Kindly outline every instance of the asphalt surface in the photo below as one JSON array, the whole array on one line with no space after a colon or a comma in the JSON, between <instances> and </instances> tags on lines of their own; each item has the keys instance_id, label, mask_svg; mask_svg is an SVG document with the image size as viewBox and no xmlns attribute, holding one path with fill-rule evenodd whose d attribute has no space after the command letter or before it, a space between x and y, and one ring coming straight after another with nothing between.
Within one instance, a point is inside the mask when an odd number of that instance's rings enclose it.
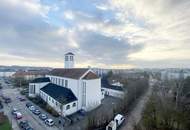
<instances>
[{"instance_id":1,"label":"asphalt surface","mask_svg":"<svg viewBox=\"0 0 190 130\"><path fill-rule=\"evenodd\" d=\"M17 98L19 97L23 97L20 94L19 90L16 88L12 88L12 86L8 86L2 79L0 81L4 89L0 90L0 94L2 94L7 97L11 98L12 102L8 104L3 104L4 106L4 112L8 117L12 125L12 128L15 130L20 130L20 128L18 126L18 121L12 116L11 111L13 108L17 108L22 114L23 115L23 119L20 120L28 120L31 127L35 130L57 130L59 129L55 126L53 127L50 127L44 124L44 122L40 120L38 116L34 115L25 105L27 101L22 102Z\"/></svg>"}]
</instances>

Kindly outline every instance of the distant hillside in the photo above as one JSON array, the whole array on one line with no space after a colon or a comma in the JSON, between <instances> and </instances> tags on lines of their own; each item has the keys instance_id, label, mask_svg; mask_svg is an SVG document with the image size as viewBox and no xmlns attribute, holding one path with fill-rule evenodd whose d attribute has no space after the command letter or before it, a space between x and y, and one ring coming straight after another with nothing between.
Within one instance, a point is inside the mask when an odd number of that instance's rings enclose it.
<instances>
[{"instance_id":1,"label":"distant hillside","mask_svg":"<svg viewBox=\"0 0 190 130\"><path fill-rule=\"evenodd\" d=\"M22 70L26 71L31 70L50 70L54 68L46 67L39 67L25 66L19 66L15 65L11 66L4 66L0 65L0 71L15 71Z\"/></svg>"}]
</instances>

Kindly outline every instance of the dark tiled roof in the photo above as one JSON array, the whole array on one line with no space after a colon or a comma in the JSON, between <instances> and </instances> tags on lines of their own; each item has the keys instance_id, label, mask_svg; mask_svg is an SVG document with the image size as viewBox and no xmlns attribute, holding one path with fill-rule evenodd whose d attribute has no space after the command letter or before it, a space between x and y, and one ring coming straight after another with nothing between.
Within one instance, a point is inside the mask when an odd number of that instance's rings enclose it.
<instances>
[{"instance_id":1,"label":"dark tiled roof","mask_svg":"<svg viewBox=\"0 0 190 130\"><path fill-rule=\"evenodd\" d=\"M42 78L37 78L30 82L33 83L39 83L46 82L50 82L50 79L47 77L40 77Z\"/></svg>"},{"instance_id":2,"label":"dark tiled roof","mask_svg":"<svg viewBox=\"0 0 190 130\"><path fill-rule=\"evenodd\" d=\"M103 78L101 80L101 84L102 88L106 88L120 91L124 91L123 87L114 85L110 85L107 79Z\"/></svg>"},{"instance_id":3,"label":"dark tiled roof","mask_svg":"<svg viewBox=\"0 0 190 130\"><path fill-rule=\"evenodd\" d=\"M64 55L75 55L71 52L69 52Z\"/></svg>"},{"instance_id":4,"label":"dark tiled roof","mask_svg":"<svg viewBox=\"0 0 190 130\"><path fill-rule=\"evenodd\" d=\"M60 86L59 86L55 84L50 83L48 84L44 87L40 89L40 90L44 92L53 98L57 101L63 104L67 104L71 102L76 101L77 99L76 97L70 89Z\"/></svg>"},{"instance_id":5,"label":"dark tiled roof","mask_svg":"<svg viewBox=\"0 0 190 130\"><path fill-rule=\"evenodd\" d=\"M91 79L95 79L99 78L96 74L92 72L89 72L82 78L87 80Z\"/></svg>"},{"instance_id":6,"label":"dark tiled roof","mask_svg":"<svg viewBox=\"0 0 190 130\"><path fill-rule=\"evenodd\" d=\"M67 69L64 68L60 69L62 68L58 69L54 69L48 74L55 76L59 76L69 78L75 79L79 79L84 73L88 71L88 68L73 68L69 69L71 68Z\"/></svg>"}]
</instances>

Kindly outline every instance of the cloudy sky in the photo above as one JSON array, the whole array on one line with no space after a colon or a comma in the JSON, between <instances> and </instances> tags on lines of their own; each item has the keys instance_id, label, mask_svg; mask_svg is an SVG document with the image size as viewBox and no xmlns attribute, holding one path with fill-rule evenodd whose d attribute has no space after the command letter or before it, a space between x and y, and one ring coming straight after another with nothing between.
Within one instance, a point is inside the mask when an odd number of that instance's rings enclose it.
<instances>
[{"instance_id":1,"label":"cloudy sky","mask_svg":"<svg viewBox=\"0 0 190 130\"><path fill-rule=\"evenodd\" d=\"M107 68L125 68L164 67L190 67L190 1L188 0L0 0L0 65L21 65L38 66L63 67L64 55L66 52L71 51L76 54L76 67L82 67L93 66Z\"/></svg>"}]
</instances>

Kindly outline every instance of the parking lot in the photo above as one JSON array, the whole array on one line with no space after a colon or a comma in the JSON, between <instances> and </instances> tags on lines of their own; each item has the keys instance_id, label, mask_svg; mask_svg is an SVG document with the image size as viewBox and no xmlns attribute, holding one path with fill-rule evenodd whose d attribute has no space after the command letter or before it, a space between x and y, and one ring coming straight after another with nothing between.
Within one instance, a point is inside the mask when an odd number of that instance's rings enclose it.
<instances>
[{"instance_id":1,"label":"parking lot","mask_svg":"<svg viewBox=\"0 0 190 130\"><path fill-rule=\"evenodd\" d=\"M50 127L46 125L43 121L39 119L39 117L31 112L26 106L26 101L21 102L18 98L19 97L21 97L19 90L15 88L13 88L9 85L8 87L1 79L1 81L3 88L4 89L0 90L0 94L5 96L11 98L11 103L7 104L4 103L4 109L3 109L6 115L8 115L9 119L11 122L12 126L14 130L20 130L19 126L18 128L18 123L16 119L14 119L13 114L12 116L11 112L13 108L17 108L19 112L21 112L23 116L24 117L20 120L26 120L28 121L30 126L35 130L58 130L58 128L56 126Z\"/></svg>"}]
</instances>

